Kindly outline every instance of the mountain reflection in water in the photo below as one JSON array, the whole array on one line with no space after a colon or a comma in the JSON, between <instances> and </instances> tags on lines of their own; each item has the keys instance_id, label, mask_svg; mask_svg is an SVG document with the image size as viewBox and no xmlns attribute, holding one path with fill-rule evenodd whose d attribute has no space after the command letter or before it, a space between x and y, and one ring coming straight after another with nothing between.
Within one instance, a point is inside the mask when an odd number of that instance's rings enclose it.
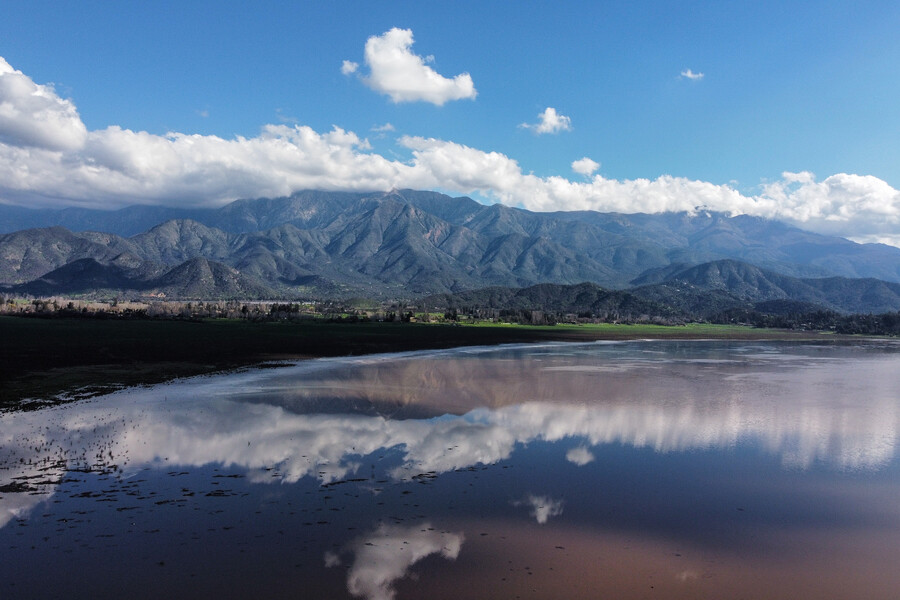
<instances>
[{"instance_id":1,"label":"mountain reflection in water","mask_svg":"<svg viewBox=\"0 0 900 600\"><path fill-rule=\"evenodd\" d=\"M633 536L631 548L666 540L680 544L790 546L784 532L801 527L850 527L853 540L861 528L880 527L877 546L899 541L900 513L885 498L898 491L896 449L900 419L900 347L890 342L816 345L703 342L642 342L475 349L302 362L285 368L193 379L33 412L0 414L0 551L11 546L13 524L25 527L42 510L57 515L75 495L66 480L74 473L101 473L120 484L148 471L228 469L241 477L242 502L258 503L277 484L312 483L321 490L355 489L374 500L388 487L407 494L415 483L437 486L442 492L411 507L397 499L391 516L374 504L345 523L346 530L316 552L324 579L343 571L349 594L374 599L416 594L403 587L405 575L419 563L467 577L466 552L528 553L465 527L483 521L525 544L524 529L500 523L522 518L596 552L583 530ZM735 463L761 482L759 490L742 490L761 505L756 515L720 515L720 508L697 505L698 522L691 524L672 510L689 508L679 497L693 497L697 484L713 486L708 497L731 500L743 487L731 478ZM679 570L668 585L701 585L708 566ZM798 502L823 503L804 511L773 505L787 485ZM516 469L497 473L493 482L478 480L477 468ZM338 501L328 494L331 510L349 510L363 499ZM565 595L557 577L546 574L536 580ZM693 481L666 480L666 470L686 473ZM623 581L607 588L621 595L631 588ZM644 497L656 493L672 499L670 505ZM766 456L777 459L777 472L764 465ZM873 492L863 486L868 477L879 483ZM626 503L646 504L646 515ZM204 511L207 501L188 496ZM474 591L449 596L479 597ZM662 474L642 482L650 472ZM739 539L752 530L754 539Z\"/></svg>"}]
</instances>

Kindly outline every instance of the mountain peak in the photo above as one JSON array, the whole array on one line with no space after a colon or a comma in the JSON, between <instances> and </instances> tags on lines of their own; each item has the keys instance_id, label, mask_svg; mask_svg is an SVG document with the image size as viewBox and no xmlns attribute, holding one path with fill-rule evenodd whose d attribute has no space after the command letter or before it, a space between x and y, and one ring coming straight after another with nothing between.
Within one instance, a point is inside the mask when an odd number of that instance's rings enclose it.
<instances>
[{"instance_id":1,"label":"mountain peak","mask_svg":"<svg viewBox=\"0 0 900 600\"><path fill-rule=\"evenodd\" d=\"M574 284L587 281L609 288L658 284L677 276L696 285L725 290L739 284L775 296L782 287L776 276L802 278L833 276L900 281L900 248L856 244L845 239L813 234L779 222L707 211L653 214L598 213L593 211L538 213L498 204L486 206L466 197L453 198L438 192L400 189L383 192L329 192L306 189L286 197L239 200L221 208L179 212L174 209L149 210L147 206L113 211L36 212L28 216L32 224L55 225L48 229L31 229L0 235L0 283L15 285L32 281L71 262L86 258L139 271L144 282L182 264L192 264L195 276L202 277L200 259L230 267L268 287L272 294L342 293L360 295L423 294L496 285ZM119 235L149 215L157 219L126 239ZM69 223L109 226L75 231L60 226ZM8 215L23 222L21 209ZM0 224L6 214L0 205Z\"/></svg>"}]
</instances>

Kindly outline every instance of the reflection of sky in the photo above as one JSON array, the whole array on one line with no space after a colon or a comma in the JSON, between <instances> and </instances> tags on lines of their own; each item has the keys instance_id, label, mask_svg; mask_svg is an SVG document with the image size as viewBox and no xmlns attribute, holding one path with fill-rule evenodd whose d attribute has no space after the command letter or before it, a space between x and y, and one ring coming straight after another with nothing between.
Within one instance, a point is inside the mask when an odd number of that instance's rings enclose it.
<instances>
[{"instance_id":1,"label":"reflection of sky","mask_svg":"<svg viewBox=\"0 0 900 600\"><path fill-rule=\"evenodd\" d=\"M419 525L403 526L383 524L374 531L351 542L345 550L353 556L347 578L347 588L351 594L373 600L390 600L395 597L394 582L405 577L414 564L431 555L438 555L454 561L458 556L464 540L463 534L437 530L428 523ZM329 551L325 556L325 566L332 567L341 565L341 556Z\"/></svg>"},{"instance_id":2,"label":"reflection of sky","mask_svg":"<svg viewBox=\"0 0 900 600\"><path fill-rule=\"evenodd\" d=\"M583 466L592 462L595 458L589 449L583 446L579 446L569 450L566 455L567 460L579 466Z\"/></svg>"},{"instance_id":3,"label":"reflection of sky","mask_svg":"<svg viewBox=\"0 0 900 600\"><path fill-rule=\"evenodd\" d=\"M512 502L513 506L527 506L530 510L530 515L535 519L538 524L546 524L549 518L562 515L564 502L561 500L551 498L547 496L538 496L533 494L529 494L521 500Z\"/></svg>"},{"instance_id":4,"label":"reflection of sky","mask_svg":"<svg viewBox=\"0 0 900 600\"><path fill-rule=\"evenodd\" d=\"M0 494L0 526L49 497L68 468L114 464L126 474L147 466L198 466L216 464L243 468L258 481L291 483L310 476L327 483L356 475L362 458L384 449L397 449L402 460L389 473L398 481L423 473L441 473L507 459L521 444L577 438L565 458L579 466L593 461L592 447L616 443L663 452L731 447L753 441L791 467L808 467L818 461L843 469L883 467L894 458L898 427L897 366L900 355L856 348L775 346L779 354L739 345L678 344L672 354L654 354L661 346L622 345L580 346L563 357L553 349L446 352L390 360L384 357L305 363L293 368L196 379L35 412L0 414L0 485L10 492ZM309 404L317 406L316 393L355 413L309 413ZM455 391L458 395L452 404L462 413L441 415L440 402ZM387 414L398 411L434 417L391 419ZM31 493L15 493L16 485L31 485ZM600 372L587 368L604 361ZM263 470L275 467L277 479Z\"/></svg>"}]
</instances>

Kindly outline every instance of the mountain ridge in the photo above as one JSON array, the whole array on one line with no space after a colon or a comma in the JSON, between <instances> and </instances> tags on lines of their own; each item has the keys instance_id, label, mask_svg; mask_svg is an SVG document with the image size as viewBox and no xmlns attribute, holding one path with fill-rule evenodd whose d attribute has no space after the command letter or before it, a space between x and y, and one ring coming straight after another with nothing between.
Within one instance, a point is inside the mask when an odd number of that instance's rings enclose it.
<instances>
[{"instance_id":1,"label":"mountain ridge","mask_svg":"<svg viewBox=\"0 0 900 600\"><path fill-rule=\"evenodd\" d=\"M694 213L631 214L590 212L540 213L426 191L398 190L373 193L303 191L289 197L239 200L219 209L172 209L145 207L107 212L73 209L33 212L0 205L0 223L37 222L41 218L85 226L109 224L111 231L73 231L58 225L0 234L0 282L8 289L27 285L74 261L91 258L100 264L127 267L120 274L143 290L149 280L198 257L234 269L250 278L243 288L276 297L320 295L390 297L414 297L495 286L522 287L545 283L566 285L589 281L613 290L660 284L675 275L702 290L712 284L685 272L696 265L730 260L752 265L773 275L761 275L744 269L742 286L756 289L757 301L783 298L783 288L774 275L806 279L813 277L875 278L891 283L900 283L900 249L815 234L776 221L701 211ZM834 282L828 290L805 283L803 300L828 304L826 296L847 285ZM884 296L884 306L892 305L893 288L871 284L871 294ZM179 214L132 234L135 225Z\"/></svg>"}]
</instances>

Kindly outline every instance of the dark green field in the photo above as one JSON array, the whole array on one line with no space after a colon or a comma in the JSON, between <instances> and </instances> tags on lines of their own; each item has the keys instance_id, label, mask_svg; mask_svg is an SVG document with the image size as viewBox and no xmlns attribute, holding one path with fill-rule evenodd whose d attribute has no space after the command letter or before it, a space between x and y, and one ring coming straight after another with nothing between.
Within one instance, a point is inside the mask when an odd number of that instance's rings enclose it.
<instances>
[{"instance_id":1,"label":"dark green field","mask_svg":"<svg viewBox=\"0 0 900 600\"><path fill-rule=\"evenodd\" d=\"M274 360L447 348L458 346L551 341L587 341L605 339L664 338L693 339L701 338L740 339L811 336L816 334L709 325L672 327L637 325L562 325L543 327L486 324L455 326L430 324L363 322L350 324L321 321L255 323L244 321L214 320L209 321L54 319L0 317L0 408L24 408L62 399L77 399L132 385L156 383L177 377L214 372Z\"/></svg>"}]
</instances>

